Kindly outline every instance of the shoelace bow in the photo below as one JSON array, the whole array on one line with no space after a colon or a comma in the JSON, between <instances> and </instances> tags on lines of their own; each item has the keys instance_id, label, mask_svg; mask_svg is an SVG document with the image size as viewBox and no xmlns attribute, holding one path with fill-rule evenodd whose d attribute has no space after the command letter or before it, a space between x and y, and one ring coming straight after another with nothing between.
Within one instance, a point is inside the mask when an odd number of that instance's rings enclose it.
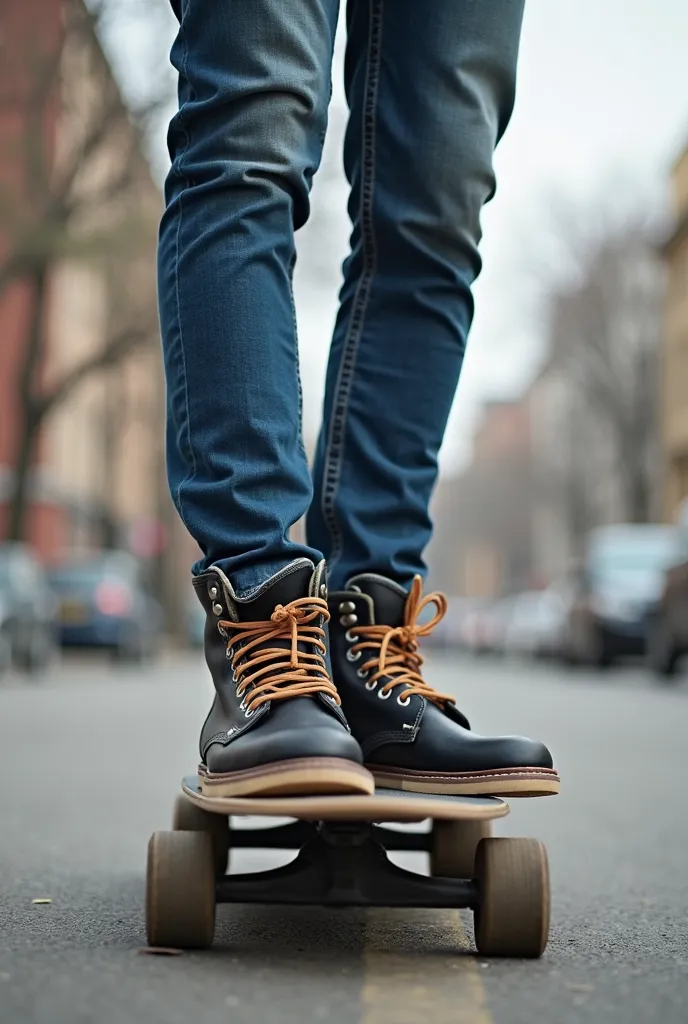
<instances>
[{"instance_id":1,"label":"shoelace bow","mask_svg":"<svg viewBox=\"0 0 688 1024\"><path fill-rule=\"evenodd\" d=\"M403 625L396 627L383 625L355 626L349 633L362 639L350 648L352 654L369 650L376 654L361 665L360 673L368 676L366 685L370 686L383 678L388 678L378 693L384 695L401 684L406 688L399 696L400 701L406 701L415 694L425 698L440 706L445 702L455 703L455 697L438 692L425 681L420 671L423 661L418 649L418 638L430 635L446 613L447 603L445 595L439 592L432 592L422 598L422 581L420 576L415 576L405 605ZM433 604L437 613L428 621L422 624L417 621L423 610Z\"/></svg>"},{"instance_id":2,"label":"shoelace bow","mask_svg":"<svg viewBox=\"0 0 688 1024\"><path fill-rule=\"evenodd\" d=\"M238 695L250 715L266 701L325 693L340 704L340 698L327 670L326 658L325 632L317 622L321 617L326 621L330 617L326 602L322 598L298 598L286 605L277 605L269 620L238 623L220 619L219 626L228 633L228 651L233 650L232 667ZM290 640L290 647L273 647L267 645L276 640ZM304 650L302 645L307 645L313 650Z\"/></svg>"}]
</instances>

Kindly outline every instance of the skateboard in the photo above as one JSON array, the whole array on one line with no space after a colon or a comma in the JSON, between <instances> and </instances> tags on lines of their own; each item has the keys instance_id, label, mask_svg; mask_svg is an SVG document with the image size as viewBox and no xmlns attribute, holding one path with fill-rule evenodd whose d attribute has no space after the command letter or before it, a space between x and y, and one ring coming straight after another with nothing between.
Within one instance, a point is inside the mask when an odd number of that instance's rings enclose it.
<instances>
[{"instance_id":1,"label":"skateboard","mask_svg":"<svg viewBox=\"0 0 688 1024\"><path fill-rule=\"evenodd\" d=\"M550 889L546 849L537 839L492 838L492 822L510 812L506 801L493 797L442 796L378 789L374 795L291 796L255 798L213 798L202 795L197 775L186 777L175 803L172 830L153 833L148 848L146 907L147 938L151 947L208 948L213 942L217 903L419 908L466 908L473 911L475 942L479 953L488 956L539 957L548 943ZM299 850L288 865L272 870L240 874L226 873L231 848ZM412 851L429 853L430 876L399 868L388 859L387 851ZM232 828L231 818L240 816L294 819L287 823L255 828ZM429 822L432 828L424 832L389 828L392 824Z\"/></svg>"}]
</instances>

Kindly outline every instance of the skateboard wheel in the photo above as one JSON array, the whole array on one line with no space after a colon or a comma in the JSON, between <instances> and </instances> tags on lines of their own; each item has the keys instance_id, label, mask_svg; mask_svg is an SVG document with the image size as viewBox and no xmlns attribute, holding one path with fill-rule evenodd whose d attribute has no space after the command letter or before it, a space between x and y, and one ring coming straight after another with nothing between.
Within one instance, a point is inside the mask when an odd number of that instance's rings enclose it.
<instances>
[{"instance_id":1,"label":"skateboard wheel","mask_svg":"<svg viewBox=\"0 0 688 1024\"><path fill-rule=\"evenodd\" d=\"M474 915L475 942L479 953L488 956L503 956L537 958L543 953L548 940L550 912L550 891L548 861L545 846L535 839L489 838L481 841L477 847L475 865L475 877L478 883L480 901Z\"/></svg>"},{"instance_id":2,"label":"skateboard wheel","mask_svg":"<svg viewBox=\"0 0 688 1024\"><path fill-rule=\"evenodd\" d=\"M432 827L430 851L430 874L434 877L469 879L473 877L476 851L478 844L482 839L492 837L492 824L491 820L479 821L463 821L435 820Z\"/></svg>"},{"instance_id":3,"label":"skateboard wheel","mask_svg":"<svg viewBox=\"0 0 688 1024\"><path fill-rule=\"evenodd\" d=\"M227 871L230 847L230 832L228 816L207 811L197 806L181 794L176 797L174 806L172 827L175 832L206 832L211 836L216 877L223 877Z\"/></svg>"},{"instance_id":4,"label":"skateboard wheel","mask_svg":"<svg viewBox=\"0 0 688 1024\"><path fill-rule=\"evenodd\" d=\"M146 906L146 928L148 941L150 946L194 949L208 948L212 944L215 925L215 876L212 839L208 833L194 831L154 832L148 847Z\"/></svg>"}]
</instances>

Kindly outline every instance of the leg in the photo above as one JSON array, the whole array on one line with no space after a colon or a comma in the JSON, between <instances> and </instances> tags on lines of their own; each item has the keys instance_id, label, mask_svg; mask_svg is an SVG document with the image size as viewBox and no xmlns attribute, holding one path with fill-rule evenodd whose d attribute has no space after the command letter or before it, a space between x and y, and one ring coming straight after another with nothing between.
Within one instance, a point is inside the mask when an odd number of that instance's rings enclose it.
<instances>
[{"instance_id":1,"label":"leg","mask_svg":"<svg viewBox=\"0 0 688 1024\"><path fill-rule=\"evenodd\" d=\"M293 232L307 219L309 184L319 162L326 121L332 48L338 0L183 0L176 6L182 22L172 56L180 75L180 110L170 129L171 168L160 241L160 301L169 402L168 449L170 484L181 515L205 554L192 582L206 613L205 655L217 691L200 736L200 786L209 796L333 792L370 792L374 780L361 764L361 750L347 730L327 662L324 563L315 568L310 558L318 553L288 543L287 531L309 505L311 486L300 432L300 398L291 281L294 258Z\"/></svg>"},{"instance_id":2,"label":"leg","mask_svg":"<svg viewBox=\"0 0 688 1024\"><path fill-rule=\"evenodd\" d=\"M446 600L439 594L421 598L421 574L423 550L430 533L428 505L437 470L437 456L457 384L473 310L470 287L479 271L480 209L494 192L492 153L511 113L522 0L350 0L347 81L351 114L345 160L352 187L351 210L354 229L327 382L326 421L316 467L317 504L311 510L309 538L330 556L334 586L349 588L330 593L332 671L349 723L378 785L410 791L456 794L534 795L558 792L559 779L546 746L524 737L484 737L473 732L451 693L438 693L424 679L418 645L444 615Z\"/></svg>"},{"instance_id":3,"label":"leg","mask_svg":"<svg viewBox=\"0 0 688 1024\"><path fill-rule=\"evenodd\" d=\"M328 556L333 586L340 586L357 571L376 571L407 586L414 574L424 572L422 553L432 530L427 510L437 471L437 456L456 389L473 312L471 285L479 271L480 209L494 192L493 152L512 111L522 0L434 0L422 5L413 0L350 0L348 12L349 42L346 66L347 93L351 110L344 161L351 186L352 250L347 264L327 377L324 426L319 442L314 476L316 496L309 515L309 540Z\"/></svg>"},{"instance_id":4,"label":"leg","mask_svg":"<svg viewBox=\"0 0 688 1024\"><path fill-rule=\"evenodd\" d=\"M320 161L330 89L330 67L339 0L214 0L182 0L176 4L181 27L171 55L179 74L180 109L170 125L169 142L172 165L166 187L167 206L161 226L159 253L159 298L168 393L168 474L178 511L205 555L197 571L219 563L240 593L249 591L298 556L319 557L318 553L288 542L288 530L305 512L311 497L311 483L301 437L300 396L291 278L294 261L294 230L307 220L310 183Z\"/></svg>"}]
</instances>

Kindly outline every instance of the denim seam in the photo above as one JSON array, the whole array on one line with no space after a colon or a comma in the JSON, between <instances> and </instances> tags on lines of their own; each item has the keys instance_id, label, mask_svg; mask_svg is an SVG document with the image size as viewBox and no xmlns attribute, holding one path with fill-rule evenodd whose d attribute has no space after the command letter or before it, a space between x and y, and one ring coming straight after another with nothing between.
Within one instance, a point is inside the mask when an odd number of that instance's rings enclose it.
<instances>
[{"instance_id":1,"label":"denim seam","mask_svg":"<svg viewBox=\"0 0 688 1024\"><path fill-rule=\"evenodd\" d=\"M299 448L304 459L307 463L308 458L303 437L303 388L301 374L298 332L297 314L293 286L293 277L296 264L296 252L294 252L291 261L289 274L290 301L292 314L295 349L295 364L298 396Z\"/></svg>"},{"instance_id":2,"label":"denim seam","mask_svg":"<svg viewBox=\"0 0 688 1024\"><path fill-rule=\"evenodd\" d=\"M355 294L348 328L344 343L333 399L333 409L329 425L327 446L324 457L323 486L321 505L324 521L333 542L329 560L330 569L341 558L343 551L343 537L335 505L342 474L344 454L344 441L357 354L364 327L373 280L377 266L377 255L373 219L373 207L375 164L375 142L377 101L380 73L383 0L371 0L362 133L362 170L360 216L361 220L362 270Z\"/></svg>"},{"instance_id":3,"label":"denim seam","mask_svg":"<svg viewBox=\"0 0 688 1024\"><path fill-rule=\"evenodd\" d=\"M177 486L177 505L180 517L188 529L189 525L184 512L182 496L182 488L195 479L197 471L195 455L191 439L190 414L187 367L182 324L179 276L179 262L180 240L183 218L183 197L190 188L190 180L184 172L182 164L190 146L190 138L184 118L184 110L179 108L180 128L184 135L185 145L177 160L177 169L185 184L178 198L179 212L178 226L175 241L175 295L177 311L177 322L179 334L186 419L185 427L187 451L191 458L191 469ZM188 43L181 18L180 31L183 35L182 72L188 83Z\"/></svg>"}]
</instances>

